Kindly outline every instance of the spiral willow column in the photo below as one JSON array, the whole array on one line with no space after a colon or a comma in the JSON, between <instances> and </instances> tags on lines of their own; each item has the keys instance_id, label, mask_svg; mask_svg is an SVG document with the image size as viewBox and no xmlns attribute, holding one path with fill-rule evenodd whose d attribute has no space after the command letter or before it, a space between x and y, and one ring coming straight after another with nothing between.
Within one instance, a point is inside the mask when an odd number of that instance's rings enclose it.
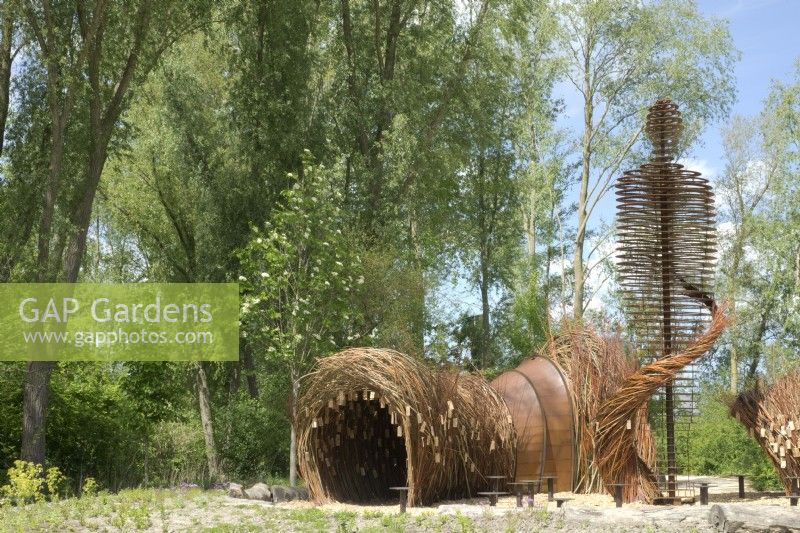
<instances>
[{"instance_id":1,"label":"spiral willow column","mask_svg":"<svg viewBox=\"0 0 800 533\"><path fill-rule=\"evenodd\" d=\"M697 172L688 170L674 161L683 129L681 115L676 104L668 100L659 100L649 109L645 132L653 147L650 160L638 169L625 172L616 185L619 250L618 263L624 306L639 345L657 361L685 351L701 331L715 307L709 288L713 279L716 249L714 199L710 183ZM670 497L675 497L677 472L675 457L674 408L672 382L670 377L665 383L665 395L668 489Z\"/></svg>"}]
</instances>

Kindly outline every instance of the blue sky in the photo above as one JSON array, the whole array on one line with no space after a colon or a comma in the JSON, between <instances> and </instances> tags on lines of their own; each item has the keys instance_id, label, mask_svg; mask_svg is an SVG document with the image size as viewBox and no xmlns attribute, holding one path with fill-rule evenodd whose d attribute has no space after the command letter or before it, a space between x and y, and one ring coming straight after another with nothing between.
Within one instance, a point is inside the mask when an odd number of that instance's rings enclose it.
<instances>
[{"instance_id":1,"label":"blue sky","mask_svg":"<svg viewBox=\"0 0 800 533\"><path fill-rule=\"evenodd\" d=\"M704 15L727 19L734 42L742 54L740 62L736 66L737 102L733 109L733 114L754 115L759 113L773 80L788 81L791 77L795 63L800 57L800 0L704 0L699 2L699 7ZM720 134L720 124L715 124L706 131L703 140L705 145L696 147L694 157L708 165L710 170L719 171L723 168Z\"/></svg>"}]
</instances>

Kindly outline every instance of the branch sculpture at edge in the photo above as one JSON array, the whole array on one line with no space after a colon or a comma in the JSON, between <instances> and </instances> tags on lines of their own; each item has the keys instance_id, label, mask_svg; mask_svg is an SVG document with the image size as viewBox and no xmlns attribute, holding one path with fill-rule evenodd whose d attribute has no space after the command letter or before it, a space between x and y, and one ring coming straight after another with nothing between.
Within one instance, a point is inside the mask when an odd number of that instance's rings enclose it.
<instances>
[{"instance_id":1,"label":"branch sculpture at edge","mask_svg":"<svg viewBox=\"0 0 800 533\"><path fill-rule=\"evenodd\" d=\"M683 368L699 358L711 348L731 320L726 315L727 304L715 308L709 328L682 352L668 356L642 367L624 381L619 390L601 406L597 417L598 427L595 452L599 470L607 490L612 494L611 483L624 483L623 499L627 502L639 500L651 503L660 493L655 475L639 456L634 442L635 428L628 429L627 421L636 422L635 413L658 389L670 383Z\"/></svg>"}]
</instances>

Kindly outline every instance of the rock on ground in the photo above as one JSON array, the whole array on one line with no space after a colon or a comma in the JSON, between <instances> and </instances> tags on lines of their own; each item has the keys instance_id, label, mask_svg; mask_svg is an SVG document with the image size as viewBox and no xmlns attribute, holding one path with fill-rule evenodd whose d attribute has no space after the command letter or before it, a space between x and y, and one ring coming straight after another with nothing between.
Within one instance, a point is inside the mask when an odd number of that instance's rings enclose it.
<instances>
[{"instance_id":1,"label":"rock on ground","mask_svg":"<svg viewBox=\"0 0 800 533\"><path fill-rule=\"evenodd\" d=\"M796 508L786 508L777 506L753 508L741 505L713 505L709 514L709 521L716 530L723 533L748 533L795 532L800 533L800 510Z\"/></svg>"}]
</instances>

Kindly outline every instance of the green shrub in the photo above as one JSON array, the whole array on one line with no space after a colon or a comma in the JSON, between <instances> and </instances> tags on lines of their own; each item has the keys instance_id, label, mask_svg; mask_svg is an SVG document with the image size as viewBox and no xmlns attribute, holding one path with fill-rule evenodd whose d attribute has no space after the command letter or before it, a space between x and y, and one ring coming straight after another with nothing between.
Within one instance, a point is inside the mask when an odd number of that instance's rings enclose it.
<instances>
[{"instance_id":1,"label":"green shrub","mask_svg":"<svg viewBox=\"0 0 800 533\"><path fill-rule=\"evenodd\" d=\"M729 415L724 392L713 389L704 389L699 405L699 415L694 418L691 428L691 448L688 454L679 450L679 460L682 471L687 465L691 473L703 475L717 475L746 474L752 482L756 490L776 489L780 487L777 473L772 464L754 439L750 437L744 427Z\"/></svg>"},{"instance_id":2,"label":"green shrub","mask_svg":"<svg viewBox=\"0 0 800 533\"><path fill-rule=\"evenodd\" d=\"M51 499L56 500L60 499L66 488L67 483L67 479L60 470L58 467L52 467L47 470L45 477L45 483L47 488L47 492Z\"/></svg>"},{"instance_id":3,"label":"green shrub","mask_svg":"<svg viewBox=\"0 0 800 533\"><path fill-rule=\"evenodd\" d=\"M81 495L86 496L95 496L99 491L99 485L96 480L92 477L87 477L84 481L81 490Z\"/></svg>"},{"instance_id":4,"label":"green shrub","mask_svg":"<svg viewBox=\"0 0 800 533\"><path fill-rule=\"evenodd\" d=\"M50 467L45 474L42 465L20 460L14 460L14 466L8 469L7 475L9 483L0 488L0 495L17 504L24 504L43 501L47 495L52 500L58 500L64 494L67 484L67 479L57 467Z\"/></svg>"},{"instance_id":5,"label":"green shrub","mask_svg":"<svg viewBox=\"0 0 800 533\"><path fill-rule=\"evenodd\" d=\"M16 460L11 468L9 468L7 476L9 480L8 484L0 488L0 492L14 502L18 504L22 504L42 501L44 497L45 479L42 477L43 469L41 465L20 460Z\"/></svg>"}]
</instances>

